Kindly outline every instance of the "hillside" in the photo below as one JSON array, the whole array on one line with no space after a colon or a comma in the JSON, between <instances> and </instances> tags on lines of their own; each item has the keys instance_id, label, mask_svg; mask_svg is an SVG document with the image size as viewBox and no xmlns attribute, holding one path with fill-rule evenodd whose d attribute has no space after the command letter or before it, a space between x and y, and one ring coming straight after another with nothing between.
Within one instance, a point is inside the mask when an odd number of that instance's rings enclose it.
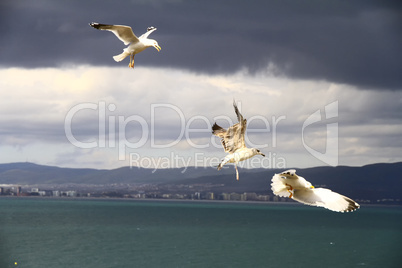
<instances>
[{"instance_id":1,"label":"hillside","mask_svg":"<svg viewBox=\"0 0 402 268\"><path fill-rule=\"evenodd\" d=\"M81 184L90 185L129 184L153 184L163 186L171 185L175 186L182 185L211 184L210 190L224 192L255 192L265 194L271 194L270 181L273 175L284 170L266 169L239 169L240 175L240 180L236 182L234 167L228 166L219 171L214 168L205 168L195 167L151 170L149 169L124 167L110 170L102 169L80 169L38 165L31 163L11 163L9 164L0 164L0 184L41 185ZM325 187L348 196L361 200L402 199L399 190L402 186L402 162L397 163L382 163L356 167L339 166L335 167L320 167L297 169L297 173L304 177L317 187Z\"/></svg>"}]
</instances>

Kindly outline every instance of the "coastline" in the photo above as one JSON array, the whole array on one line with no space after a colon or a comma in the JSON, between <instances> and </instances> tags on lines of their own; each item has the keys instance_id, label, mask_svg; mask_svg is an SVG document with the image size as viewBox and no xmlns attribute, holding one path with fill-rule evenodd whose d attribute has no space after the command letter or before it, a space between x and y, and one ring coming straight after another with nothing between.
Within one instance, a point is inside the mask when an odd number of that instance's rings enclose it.
<instances>
[{"instance_id":1,"label":"coastline","mask_svg":"<svg viewBox=\"0 0 402 268\"><path fill-rule=\"evenodd\" d=\"M0 199L41 200L64 201L101 201L124 202L165 203L200 204L227 204L267 206L299 206L303 207L307 205L305 205L295 201L278 202L268 201L259 201L251 200L247 201L231 200L217 200L195 199L173 199L151 198L129 198L107 197L54 197L32 196L0 196ZM402 205L394 204L361 204L360 210L365 207L381 208L385 207L389 208L393 207L398 208L402 208Z\"/></svg>"}]
</instances>

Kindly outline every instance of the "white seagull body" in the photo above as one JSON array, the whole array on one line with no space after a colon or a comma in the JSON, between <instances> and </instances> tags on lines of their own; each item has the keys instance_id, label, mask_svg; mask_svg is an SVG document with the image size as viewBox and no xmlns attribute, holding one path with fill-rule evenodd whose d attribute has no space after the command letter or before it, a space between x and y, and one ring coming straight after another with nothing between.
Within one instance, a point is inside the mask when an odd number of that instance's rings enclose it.
<instances>
[{"instance_id":1,"label":"white seagull body","mask_svg":"<svg viewBox=\"0 0 402 268\"><path fill-rule=\"evenodd\" d=\"M233 104L239 123L232 126L228 129L224 129L215 123L212 128L212 133L217 136L221 138L221 142L223 146L224 150L228 154L222 161L219 165L217 169L219 170L227 163L235 163L236 175L236 179L239 180L239 175L237 165L240 161L246 160L256 155L260 155L265 156L265 155L255 148L247 148L245 144L245 135L247 120L243 118L237 107L235 101Z\"/></svg>"},{"instance_id":2,"label":"white seagull body","mask_svg":"<svg viewBox=\"0 0 402 268\"><path fill-rule=\"evenodd\" d=\"M361 206L351 199L347 197L334 192L328 189L322 188L314 188L311 183L304 179L303 177L296 175L296 170L292 169L283 172L279 174L275 174L272 179L272 190L274 194L283 197L288 197L305 204L313 206L323 207L336 212L349 212L357 209Z\"/></svg>"},{"instance_id":3,"label":"white seagull body","mask_svg":"<svg viewBox=\"0 0 402 268\"><path fill-rule=\"evenodd\" d=\"M114 56L113 59L117 62L121 61L130 55L130 60L129 67L134 69L134 58L135 54L139 53L149 47L154 47L160 52L161 48L156 41L152 39L148 39L148 36L154 31L158 29L154 27L148 27L147 32L142 35L138 38L132 31L131 27L122 25L109 25L92 22L89 25L94 28L101 30L105 30L113 32L125 45L128 45L121 54Z\"/></svg>"}]
</instances>

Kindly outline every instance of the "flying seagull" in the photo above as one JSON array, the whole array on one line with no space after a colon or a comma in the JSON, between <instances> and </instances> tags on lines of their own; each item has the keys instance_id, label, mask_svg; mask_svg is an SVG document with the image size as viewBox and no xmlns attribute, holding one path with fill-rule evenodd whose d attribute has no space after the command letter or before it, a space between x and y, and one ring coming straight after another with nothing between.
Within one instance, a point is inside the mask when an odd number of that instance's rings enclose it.
<instances>
[{"instance_id":1,"label":"flying seagull","mask_svg":"<svg viewBox=\"0 0 402 268\"><path fill-rule=\"evenodd\" d=\"M235 163L236 175L236 179L239 180L239 175L237 167L237 164L241 161L248 159L256 155L260 155L265 156L265 155L255 148L247 148L245 144L245 135L247 120L242 117L234 100L233 104L239 123L236 124L230 127L226 130L215 123L212 128L212 133L217 136L221 138L221 142L223 146L224 150L228 154L222 161L218 166L218 171L227 163Z\"/></svg>"},{"instance_id":2,"label":"flying seagull","mask_svg":"<svg viewBox=\"0 0 402 268\"><path fill-rule=\"evenodd\" d=\"M154 31L158 29L154 27L148 27L147 32L142 35L138 38L132 31L131 27L122 25L109 25L92 22L89 25L94 28L101 30L105 30L113 32L125 45L128 45L121 54L114 56L113 59L117 62L121 61L130 55L130 62L128 66L131 68L134 68L134 57L137 53L141 52L147 48L152 46L156 48L160 52L161 48L156 41L152 39L148 39L148 36Z\"/></svg>"},{"instance_id":3,"label":"flying seagull","mask_svg":"<svg viewBox=\"0 0 402 268\"><path fill-rule=\"evenodd\" d=\"M292 169L283 172L279 174L275 174L272 179L272 190L274 194L283 197L288 197L305 204L312 206L323 207L330 210L338 212L347 212L354 211L360 207L360 205L351 199L347 197L334 192L328 189L322 188L314 188L310 182L306 181L303 177L296 175L296 170Z\"/></svg>"}]
</instances>

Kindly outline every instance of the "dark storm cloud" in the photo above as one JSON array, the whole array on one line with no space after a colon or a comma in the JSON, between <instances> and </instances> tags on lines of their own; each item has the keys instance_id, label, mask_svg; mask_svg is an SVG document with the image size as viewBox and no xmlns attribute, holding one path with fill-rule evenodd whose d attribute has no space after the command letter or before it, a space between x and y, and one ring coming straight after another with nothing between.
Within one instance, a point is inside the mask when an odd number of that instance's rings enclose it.
<instances>
[{"instance_id":1,"label":"dark storm cloud","mask_svg":"<svg viewBox=\"0 0 402 268\"><path fill-rule=\"evenodd\" d=\"M402 6L400 1L262 1L78 1L1 1L0 6L1 14L0 65L7 67L52 67L67 64L86 64L120 66L124 63L114 63L112 56L120 53L124 45L110 33L100 32L88 26L91 21L105 23L131 25L137 35L143 34L148 26L155 26L159 29L149 37L158 40L163 49L159 53L151 48L136 57L137 66L155 66L181 68L204 73L231 73L245 67L252 73L262 70L270 63L275 65L280 73L292 78L317 79L355 85L361 88L402 89L402 49Z\"/></svg>"}]
</instances>

